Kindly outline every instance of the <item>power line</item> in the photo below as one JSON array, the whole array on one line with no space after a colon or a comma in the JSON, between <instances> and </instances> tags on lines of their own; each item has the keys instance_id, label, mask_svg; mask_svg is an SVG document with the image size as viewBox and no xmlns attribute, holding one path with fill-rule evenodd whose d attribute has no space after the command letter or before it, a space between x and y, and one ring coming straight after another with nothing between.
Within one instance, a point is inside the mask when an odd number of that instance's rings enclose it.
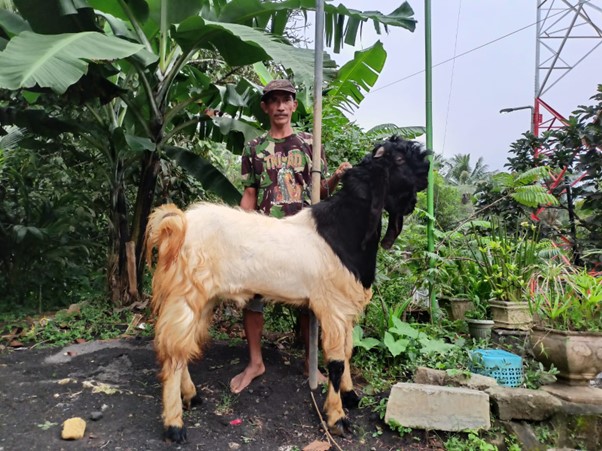
<instances>
[{"instance_id":1,"label":"power line","mask_svg":"<svg viewBox=\"0 0 602 451\"><path fill-rule=\"evenodd\" d=\"M523 27L500 37L467 51L448 59L436 64L432 66L434 68L455 60L494 43L530 28L538 24L540 22L535 22L531 24ZM421 74L425 72L425 69L419 71L395 81L375 89L373 89L369 92L371 93L387 88L400 82L404 81L413 77ZM554 17L562 13L561 11L547 17L547 19ZM589 4L589 1L585 2Z\"/></svg>"},{"instance_id":2,"label":"power line","mask_svg":"<svg viewBox=\"0 0 602 451\"><path fill-rule=\"evenodd\" d=\"M443 139L443 143L441 149L441 153L444 154L447 133L447 129L452 95L453 89L453 85L455 69L455 61L457 49L459 30L461 13L462 5L462 0L460 0L458 10L456 26L456 32L454 46L454 55L450 79L448 98L447 106L446 110L444 130Z\"/></svg>"}]
</instances>

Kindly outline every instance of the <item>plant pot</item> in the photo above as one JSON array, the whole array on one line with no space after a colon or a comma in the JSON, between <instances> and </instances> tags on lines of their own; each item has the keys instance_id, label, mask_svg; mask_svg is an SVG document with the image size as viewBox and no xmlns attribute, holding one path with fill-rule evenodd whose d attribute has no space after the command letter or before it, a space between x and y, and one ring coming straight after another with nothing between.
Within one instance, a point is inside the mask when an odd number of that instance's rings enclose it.
<instances>
[{"instance_id":1,"label":"plant pot","mask_svg":"<svg viewBox=\"0 0 602 451\"><path fill-rule=\"evenodd\" d=\"M534 327L530 335L530 343L535 359L548 368L553 364L559 371L558 377L559 381L571 385L586 385L602 371L602 332L580 332L562 331L548 328Z\"/></svg>"},{"instance_id":2,"label":"plant pot","mask_svg":"<svg viewBox=\"0 0 602 451\"><path fill-rule=\"evenodd\" d=\"M457 298L439 298L440 307L446 311L449 319L454 320L465 320L465 313L474 309L474 305L473 302L467 299Z\"/></svg>"},{"instance_id":3,"label":"plant pot","mask_svg":"<svg viewBox=\"0 0 602 451\"><path fill-rule=\"evenodd\" d=\"M486 339L491 337L493 326L494 328L494 321L486 319L485 320L473 319L466 319L467 324L469 333L472 338L479 339Z\"/></svg>"},{"instance_id":4,"label":"plant pot","mask_svg":"<svg viewBox=\"0 0 602 451\"><path fill-rule=\"evenodd\" d=\"M491 310L493 322L495 323L494 328L500 328L514 330L530 330L532 326L532 316L528 302L512 302L496 300L489 300L489 305Z\"/></svg>"}]
</instances>

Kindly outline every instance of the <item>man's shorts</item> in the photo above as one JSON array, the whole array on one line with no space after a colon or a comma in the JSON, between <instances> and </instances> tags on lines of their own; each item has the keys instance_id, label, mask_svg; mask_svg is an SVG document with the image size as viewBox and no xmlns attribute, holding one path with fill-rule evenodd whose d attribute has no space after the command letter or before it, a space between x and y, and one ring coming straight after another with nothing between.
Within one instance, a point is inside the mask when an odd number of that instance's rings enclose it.
<instances>
[{"instance_id":1,"label":"man's shorts","mask_svg":"<svg viewBox=\"0 0 602 451\"><path fill-rule=\"evenodd\" d=\"M254 312L263 313L264 307L264 301L262 296L257 294L243 307L247 310Z\"/></svg>"},{"instance_id":2,"label":"man's shorts","mask_svg":"<svg viewBox=\"0 0 602 451\"><path fill-rule=\"evenodd\" d=\"M264 309L265 302L262 296L257 294L245 305L244 309L254 312L263 313ZM309 314L309 309L306 307L300 307L299 309L300 313L305 315Z\"/></svg>"}]
</instances>

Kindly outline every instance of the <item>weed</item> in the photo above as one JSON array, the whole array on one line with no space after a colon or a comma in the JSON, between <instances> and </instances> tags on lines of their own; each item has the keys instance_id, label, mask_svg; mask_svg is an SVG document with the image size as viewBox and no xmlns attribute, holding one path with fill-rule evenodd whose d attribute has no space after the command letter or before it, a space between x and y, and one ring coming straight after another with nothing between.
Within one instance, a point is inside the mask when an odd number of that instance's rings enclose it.
<instances>
[{"instance_id":1,"label":"weed","mask_svg":"<svg viewBox=\"0 0 602 451\"><path fill-rule=\"evenodd\" d=\"M79 303L66 310L61 310L52 315L43 315L35 319L9 321L3 326L4 330L22 329L18 337L22 342L34 342L46 346L62 346L78 340L109 339L124 335L132 319L132 313L126 310L118 311L99 303ZM145 334L152 334L152 328L143 332L137 329L131 332Z\"/></svg>"},{"instance_id":2,"label":"weed","mask_svg":"<svg viewBox=\"0 0 602 451\"><path fill-rule=\"evenodd\" d=\"M49 422L47 419L44 423L36 425L40 428L45 431L53 427L58 425L58 423L53 422Z\"/></svg>"},{"instance_id":3,"label":"weed","mask_svg":"<svg viewBox=\"0 0 602 451\"><path fill-rule=\"evenodd\" d=\"M466 439L456 435L450 437L445 443L445 449L448 451L463 451L467 450L476 451L497 451L497 447L487 442L483 439L479 437L478 433L472 431L468 433Z\"/></svg>"},{"instance_id":4,"label":"weed","mask_svg":"<svg viewBox=\"0 0 602 451\"><path fill-rule=\"evenodd\" d=\"M388 400L388 398L379 398L375 396L364 395L360 400L359 408L363 408L368 407L374 412L378 414L381 419L384 419Z\"/></svg>"},{"instance_id":5,"label":"weed","mask_svg":"<svg viewBox=\"0 0 602 451\"><path fill-rule=\"evenodd\" d=\"M524 384L526 388L536 389L543 385L551 383L556 381L556 375L558 374L558 370L552 365L550 369L546 369L541 362L530 359L524 359L523 371L524 375Z\"/></svg>"},{"instance_id":6,"label":"weed","mask_svg":"<svg viewBox=\"0 0 602 451\"><path fill-rule=\"evenodd\" d=\"M401 424L394 420L390 420L388 423L389 427L393 430L397 432L402 437L412 432L412 429L408 427L402 426Z\"/></svg>"},{"instance_id":7,"label":"weed","mask_svg":"<svg viewBox=\"0 0 602 451\"><path fill-rule=\"evenodd\" d=\"M224 391L222 396L215 409L214 414L221 416L230 414L233 410L233 405L236 403L237 397L228 390Z\"/></svg>"}]
</instances>

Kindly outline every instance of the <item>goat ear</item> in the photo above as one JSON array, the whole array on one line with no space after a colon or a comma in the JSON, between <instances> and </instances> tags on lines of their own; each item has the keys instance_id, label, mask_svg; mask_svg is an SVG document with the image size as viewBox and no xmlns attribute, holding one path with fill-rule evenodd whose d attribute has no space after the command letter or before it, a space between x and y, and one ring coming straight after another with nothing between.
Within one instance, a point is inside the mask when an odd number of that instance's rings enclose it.
<instances>
[{"instance_id":1,"label":"goat ear","mask_svg":"<svg viewBox=\"0 0 602 451\"><path fill-rule=\"evenodd\" d=\"M384 236L381 242L381 248L389 250L401 232L403 227L403 214L400 212L394 215L390 215L389 220L388 226Z\"/></svg>"},{"instance_id":2,"label":"goat ear","mask_svg":"<svg viewBox=\"0 0 602 451\"><path fill-rule=\"evenodd\" d=\"M384 155L385 151L385 147L384 146L380 146L379 148L374 151L373 157L376 158L380 158Z\"/></svg>"},{"instance_id":3,"label":"goat ear","mask_svg":"<svg viewBox=\"0 0 602 451\"><path fill-rule=\"evenodd\" d=\"M380 168L374 171L370 179L371 193L371 204L366 233L360 247L365 250L367 244L375 235L379 238L380 232L379 228L381 223L381 218L384 207L389 181L389 173L387 168Z\"/></svg>"},{"instance_id":4,"label":"goat ear","mask_svg":"<svg viewBox=\"0 0 602 451\"><path fill-rule=\"evenodd\" d=\"M416 197L416 192L414 191L404 198L396 211L389 211L389 221L387 229L380 245L385 249L390 249L397 238L400 234L403 228L403 216L412 213L415 207L417 198Z\"/></svg>"}]
</instances>

